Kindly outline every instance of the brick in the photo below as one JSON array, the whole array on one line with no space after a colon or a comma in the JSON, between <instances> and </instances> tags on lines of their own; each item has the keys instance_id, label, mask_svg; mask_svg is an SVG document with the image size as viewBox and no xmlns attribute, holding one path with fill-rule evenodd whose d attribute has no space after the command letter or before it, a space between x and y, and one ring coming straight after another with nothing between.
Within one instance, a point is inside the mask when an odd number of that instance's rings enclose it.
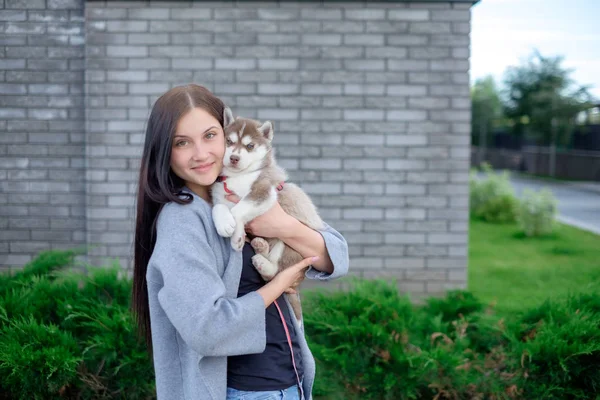
<instances>
[{"instance_id":1,"label":"brick","mask_svg":"<svg viewBox=\"0 0 600 400\"><path fill-rule=\"evenodd\" d=\"M292 9L276 9L258 8L258 18L262 20L268 20L285 21L296 20L299 18L300 10Z\"/></svg>"},{"instance_id":2,"label":"brick","mask_svg":"<svg viewBox=\"0 0 600 400\"><path fill-rule=\"evenodd\" d=\"M388 45L395 46L420 46L424 45L428 43L428 36L425 34L419 35L407 34L405 35L388 35L386 39Z\"/></svg>"},{"instance_id":3,"label":"brick","mask_svg":"<svg viewBox=\"0 0 600 400\"><path fill-rule=\"evenodd\" d=\"M366 48L366 58L386 58L384 59L393 58L404 59L408 56L408 52L407 48L395 47L372 47L370 46Z\"/></svg>"},{"instance_id":4,"label":"brick","mask_svg":"<svg viewBox=\"0 0 600 400\"><path fill-rule=\"evenodd\" d=\"M428 34L432 35L449 34L451 33L451 26L449 22L415 22L410 24L409 31L412 34ZM430 41L430 44L435 45L441 45L441 43L437 42Z\"/></svg>"},{"instance_id":5,"label":"brick","mask_svg":"<svg viewBox=\"0 0 600 400\"><path fill-rule=\"evenodd\" d=\"M342 95L342 85L338 84L301 84L301 93L304 95Z\"/></svg>"},{"instance_id":6,"label":"brick","mask_svg":"<svg viewBox=\"0 0 600 400\"><path fill-rule=\"evenodd\" d=\"M301 110L301 120L323 120L340 119L342 114L341 115L341 110L321 109L314 110Z\"/></svg>"},{"instance_id":7,"label":"brick","mask_svg":"<svg viewBox=\"0 0 600 400\"><path fill-rule=\"evenodd\" d=\"M224 69L245 70L252 69L256 68L256 59L215 59L215 69Z\"/></svg>"},{"instance_id":8,"label":"brick","mask_svg":"<svg viewBox=\"0 0 600 400\"><path fill-rule=\"evenodd\" d=\"M168 8L132 8L128 10L128 18L134 20L138 19L147 20L163 20L169 18L170 13Z\"/></svg>"},{"instance_id":9,"label":"brick","mask_svg":"<svg viewBox=\"0 0 600 400\"><path fill-rule=\"evenodd\" d=\"M22 59L0 59L0 69L3 70L15 70L24 69L26 64L26 61Z\"/></svg>"},{"instance_id":10,"label":"brick","mask_svg":"<svg viewBox=\"0 0 600 400\"><path fill-rule=\"evenodd\" d=\"M465 35L432 35L430 41L431 45L436 46L468 46L470 42L469 36Z\"/></svg>"},{"instance_id":11,"label":"brick","mask_svg":"<svg viewBox=\"0 0 600 400\"><path fill-rule=\"evenodd\" d=\"M343 40L345 45L353 45L376 46L380 46L384 45L384 35L380 34L344 34Z\"/></svg>"},{"instance_id":12,"label":"brick","mask_svg":"<svg viewBox=\"0 0 600 400\"><path fill-rule=\"evenodd\" d=\"M333 59L342 58L359 58L363 56L364 52L363 48L354 46L355 47L335 46L332 47L324 46L321 47L323 55L324 53L329 58L335 58ZM341 71L339 72L349 73L345 71Z\"/></svg>"},{"instance_id":13,"label":"brick","mask_svg":"<svg viewBox=\"0 0 600 400\"><path fill-rule=\"evenodd\" d=\"M202 20L202 19L209 20L212 14L211 9L207 8L203 9L197 8L184 8L180 9L172 8L170 12L171 19L175 19L175 20L179 19Z\"/></svg>"},{"instance_id":14,"label":"brick","mask_svg":"<svg viewBox=\"0 0 600 400\"><path fill-rule=\"evenodd\" d=\"M350 268L353 270L360 268L361 269L379 269L383 267L383 259L375 257L360 257L354 256L350 258Z\"/></svg>"},{"instance_id":15,"label":"brick","mask_svg":"<svg viewBox=\"0 0 600 400\"><path fill-rule=\"evenodd\" d=\"M259 69L264 70L276 69L277 70L294 70L298 68L299 62L297 59L258 59L258 65Z\"/></svg>"},{"instance_id":16,"label":"brick","mask_svg":"<svg viewBox=\"0 0 600 400\"><path fill-rule=\"evenodd\" d=\"M395 159L386 160L386 166L385 164L386 169L393 170L422 170L426 168L426 162L421 160L415 160Z\"/></svg>"},{"instance_id":17,"label":"brick","mask_svg":"<svg viewBox=\"0 0 600 400\"><path fill-rule=\"evenodd\" d=\"M353 70L368 71L383 71L385 67L385 63L384 60L379 60L374 59L370 60L344 60L344 64L345 68L351 71Z\"/></svg>"},{"instance_id":18,"label":"brick","mask_svg":"<svg viewBox=\"0 0 600 400\"><path fill-rule=\"evenodd\" d=\"M46 33L46 25L37 23L29 22L4 22L4 33L9 34L25 34L36 35Z\"/></svg>"},{"instance_id":19,"label":"brick","mask_svg":"<svg viewBox=\"0 0 600 400\"><path fill-rule=\"evenodd\" d=\"M438 268L453 269L466 268L467 264L466 257L454 257L452 258L446 257L442 258L429 258L426 262L426 268Z\"/></svg>"},{"instance_id":20,"label":"brick","mask_svg":"<svg viewBox=\"0 0 600 400\"><path fill-rule=\"evenodd\" d=\"M0 21L23 21L27 20L27 15L25 11L17 10L0 10Z\"/></svg>"},{"instance_id":21,"label":"brick","mask_svg":"<svg viewBox=\"0 0 600 400\"><path fill-rule=\"evenodd\" d=\"M183 69L188 70L192 69L197 70L206 70L211 69L213 65L211 59L201 58L183 58L181 59L177 58L173 58L171 67L175 70Z\"/></svg>"},{"instance_id":22,"label":"brick","mask_svg":"<svg viewBox=\"0 0 600 400\"><path fill-rule=\"evenodd\" d=\"M468 255L468 246L449 246L449 256L452 257L467 257ZM463 238L463 242L460 243L462 243L467 239Z\"/></svg>"},{"instance_id":23,"label":"brick","mask_svg":"<svg viewBox=\"0 0 600 400\"><path fill-rule=\"evenodd\" d=\"M343 210L343 218L351 220L355 219L366 220L378 220L383 218L383 210L379 209L359 208L348 208Z\"/></svg>"},{"instance_id":24,"label":"brick","mask_svg":"<svg viewBox=\"0 0 600 400\"><path fill-rule=\"evenodd\" d=\"M397 256L401 256L405 255L405 250L404 246L394 245L382 245L378 246L369 246L364 249L364 256L377 256L382 257Z\"/></svg>"},{"instance_id":25,"label":"brick","mask_svg":"<svg viewBox=\"0 0 600 400\"><path fill-rule=\"evenodd\" d=\"M430 97L414 97L409 99L408 106L409 104L409 108L422 109L446 109L450 107L450 102L448 98Z\"/></svg>"},{"instance_id":26,"label":"brick","mask_svg":"<svg viewBox=\"0 0 600 400\"><path fill-rule=\"evenodd\" d=\"M312 8L305 8L301 9L301 14L300 18L308 20L342 20L342 10L336 9L326 9L318 8L313 6Z\"/></svg>"},{"instance_id":27,"label":"brick","mask_svg":"<svg viewBox=\"0 0 600 400\"><path fill-rule=\"evenodd\" d=\"M129 46L121 45L123 46L113 45L107 45L106 48L107 55L111 57L148 57L148 48L145 46Z\"/></svg>"},{"instance_id":28,"label":"brick","mask_svg":"<svg viewBox=\"0 0 600 400\"><path fill-rule=\"evenodd\" d=\"M417 208L399 208L395 209L391 207L390 209L386 209L385 214L385 219L404 219L402 220L413 219L422 220L426 218L426 214L425 209Z\"/></svg>"},{"instance_id":29,"label":"brick","mask_svg":"<svg viewBox=\"0 0 600 400\"><path fill-rule=\"evenodd\" d=\"M341 169L341 159L316 159L307 158L300 160L301 169L310 170L326 170Z\"/></svg>"},{"instance_id":30,"label":"brick","mask_svg":"<svg viewBox=\"0 0 600 400\"><path fill-rule=\"evenodd\" d=\"M400 121L425 121L427 118L427 112L419 110L393 110L386 112L388 120L395 121L399 120Z\"/></svg>"},{"instance_id":31,"label":"brick","mask_svg":"<svg viewBox=\"0 0 600 400\"><path fill-rule=\"evenodd\" d=\"M83 5L80 0L48 0L47 5L49 9L80 9L84 6Z\"/></svg>"},{"instance_id":32,"label":"brick","mask_svg":"<svg viewBox=\"0 0 600 400\"><path fill-rule=\"evenodd\" d=\"M442 10L444 11L433 10L431 13L431 21L449 21L468 22L470 19L470 10L466 9L467 10Z\"/></svg>"},{"instance_id":33,"label":"brick","mask_svg":"<svg viewBox=\"0 0 600 400\"><path fill-rule=\"evenodd\" d=\"M258 111L258 118L264 119L279 120L297 120L299 114L298 110L290 109L284 109L278 108L276 109L262 109Z\"/></svg>"},{"instance_id":34,"label":"brick","mask_svg":"<svg viewBox=\"0 0 600 400\"><path fill-rule=\"evenodd\" d=\"M421 234L415 233L411 234L401 233L385 233L385 244L425 244L425 234Z\"/></svg>"},{"instance_id":35,"label":"brick","mask_svg":"<svg viewBox=\"0 0 600 400\"><path fill-rule=\"evenodd\" d=\"M342 35L338 34L303 34L301 38L302 44L307 45L331 46L342 45Z\"/></svg>"},{"instance_id":36,"label":"brick","mask_svg":"<svg viewBox=\"0 0 600 400\"><path fill-rule=\"evenodd\" d=\"M379 170L383 169L384 160L376 159L344 159L344 170L352 170L356 169L361 170Z\"/></svg>"},{"instance_id":37,"label":"brick","mask_svg":"<svg viewBox=\"0 0 600 400\"><path fill-rule=\"evenodd\" d=\"M431 71L468 71L469 67L469 60L459 60L450 59L446 60L431 60Z\"/></svg>"},{"instance_id":38,"label":"brick","mask_svg":"<svg viewBox=\"0 0 600 400\"><path fill-rule=\"evenodd\" d=\"M381 9L345 9L344 14L346 19L355 20L380 20L385 19L385 10Z\"/></svg>"},{"instance_id":39,"label":"brick","mask_svg":"<svg viewBox=\"0 0 600 400\"><path fill-rule=\"evenodd\" d=\"M406 248L406 256L425 257L446 256L448 252L446 247L442 246L422 245L411 245ZM445 268L438 265L435 266L431 265L426 261L426 268Z\"/></svg>"},{"instance_id":40,"label":"brick","mask_svg":"<svg viewBox=\"0 0 600 400\"><path fill-rule=\"evenodd\" d=\"M447 221L423 221L415 222L407 221L406 223L405 230L409 232L447 232Z\"/></svg>"},{"instance_id":41,"label":"brick","mask_svg":"<svg viewBox=\"0 0 600 400\"><path fill-rule=\"evenodd\" d=\"M389 70L394 71L418 71L427 70L429 65L428 61L420 60L403 60L405 59L400 60L389 59L387 62L387 66Z\"/></svg>"},{"instance_id":42,"label":"brick","mask_svg":"<svg viewBox=\"0 0 600 400\"><path fill-rule=\"evenodd\" d=\"M72 23L61 23L57 24L48 24L47 29L47 33L50 34L78 35L82 35L84 33L83 26L79 24L76 25Z\"/></svg>"},{"instance_id":43,"label":"brick","mask_svg":"<svg viewBox=\"0 0 600 400\"><path fill-rule=\"evenodd\" d=\"M392 20L413 21L426 21L430 19L430 10L420 10L398 9L393 9L388 11L388 19Z\"/></svg>"},{"instance_id":44,"label":"brick","mask_svg":"<svg viewBox=\"0 0 600 400\"><path fill-rule=\"evenodd\" d=\"M353 21L322 21L322 28L319 27L319 23L317 22L307 21L316 25L317 26L304 30L307 31L320 31L324 33L361 33L365 31L364 23Z\"/></svg>"},{"instance_id":45,"label":"brick","mask_svg":"<svg viewBox=\"0 0 600 400\"><path fill-rule=\"evenodd\" d=\"M451 56L450 47L432 47L428 46L426 47L415 47L409 49L409 54L410 58L419 59L433 59L448 58Z\"/></svg>"},{"instance_id":46,"label":"brick","mask_svg":"<svg viewBox=\"0 0 600 400\"><path fill-rule=\"evenodd\" d=\"M344 119L349 120L377 121L381 121L384 120L384 110L364 110L356 109L354 110L344 110Z\"/></svg>"}]
</instances>

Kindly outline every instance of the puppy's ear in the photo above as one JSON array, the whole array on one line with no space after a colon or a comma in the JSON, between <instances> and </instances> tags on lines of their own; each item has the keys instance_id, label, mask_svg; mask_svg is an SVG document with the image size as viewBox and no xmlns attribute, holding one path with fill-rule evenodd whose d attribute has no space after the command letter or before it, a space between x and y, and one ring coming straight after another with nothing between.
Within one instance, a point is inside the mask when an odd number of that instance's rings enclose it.
<instances>
[{"instance_id":1,"label":"puppy's ear","mask_svg":"<svg viewBox=\"0 0 600 400\"><path fill-rule=\"evenodd\" d=\"M223 126L225 127L231 124L234 120L234 118L231 110L229 107L225 107L223 115Z\"/></svg>"},{"instance_id":2,"label":"puppy's ear","mask_svg":"<svg viewBox=\"0 0 600 400\"><path fill-rule=\"evenodd\" d=\"M269 121L265 121L262 125L258 127L258 131L262 133L263 135L268 141L272 141L273 137L273 130L272 123Z\"/></svg>"}]
</instances>

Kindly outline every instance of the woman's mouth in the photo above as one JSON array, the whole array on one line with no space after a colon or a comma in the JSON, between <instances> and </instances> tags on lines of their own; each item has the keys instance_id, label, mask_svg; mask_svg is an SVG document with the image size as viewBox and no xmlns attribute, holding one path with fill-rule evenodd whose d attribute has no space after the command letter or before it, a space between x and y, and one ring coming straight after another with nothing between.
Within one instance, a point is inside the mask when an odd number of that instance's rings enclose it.
<instances>
[{"instance_id":1,"label":"woman's mouth","mask_svg":"<svg viewBox=\"0 0 600 400\"><path fill-rule=\"evenodd\" d=\"M211 163L205 164L192 168L194 171L201 172L206 172L210 170L213 166L215 163L213 162Z\"/></svg>"}]
</instances>

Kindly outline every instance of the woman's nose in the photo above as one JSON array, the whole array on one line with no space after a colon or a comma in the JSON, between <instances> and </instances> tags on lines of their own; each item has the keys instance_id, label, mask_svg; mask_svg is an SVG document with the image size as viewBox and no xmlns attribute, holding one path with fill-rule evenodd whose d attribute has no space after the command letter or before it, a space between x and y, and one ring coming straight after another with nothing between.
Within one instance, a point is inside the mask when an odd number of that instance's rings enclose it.
<instances>
[{"instance_id":1,"label":"woman's nose","mask_svg":"<svg viewBox=\"0 0 600 400\"><path fill-rule=\"evenodd\" d=\"M201 160L206 159L208 156L208 152L206 148L200 144L201 145L196 145L194 148L194 158Z\"/></svg>"}]
</instances>

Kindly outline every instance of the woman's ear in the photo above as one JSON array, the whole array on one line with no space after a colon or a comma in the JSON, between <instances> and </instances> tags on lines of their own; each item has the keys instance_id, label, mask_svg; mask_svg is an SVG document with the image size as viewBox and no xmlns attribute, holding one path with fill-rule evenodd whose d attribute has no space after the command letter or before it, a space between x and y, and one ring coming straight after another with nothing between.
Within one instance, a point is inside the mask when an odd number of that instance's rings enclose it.
<instances>
[{"instance_id":1,"label":"woman's ear","mask_svg":"<svg viewBox=\"0 0 600 400\"><path fill-rule=\"evenodd\" d=\"M225 127L231 124L234 120L234 118L231 110L229 107L225 107L223 115L223 126Z\"/></svg>"}]
</instances>

